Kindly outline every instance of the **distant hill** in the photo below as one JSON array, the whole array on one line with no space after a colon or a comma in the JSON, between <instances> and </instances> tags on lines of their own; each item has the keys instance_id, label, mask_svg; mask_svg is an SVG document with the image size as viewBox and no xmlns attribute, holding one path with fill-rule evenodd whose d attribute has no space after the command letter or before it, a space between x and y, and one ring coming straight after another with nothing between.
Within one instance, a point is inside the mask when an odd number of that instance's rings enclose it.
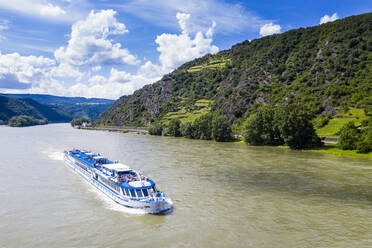
<instances>
[{"instance_id":1,"label":"distant hill","mask_svg":"<svg viewBox=\"0 0 372 248\"><path fill-rule=\"evenodd\" d=\"M41 104L31 99L22 99L12 98L0 96L0 120L3 124L7 124L8 120L15 116L19 116L23 115L31 117L40 120L44 119L50 122L67 122L71 120L71 117L65 114L60 113L51 107L47 105Z\"/></svg>"},{"instance_id":2,"label":"distant hill","mask_svg":"<svg viewBox=\"0 0 372 248\"><path fill-rule=\"evenodd\" d=\"M215 55L207 55L184 64L170 74L166 75L159 81L135 91L133 95L122 97L97 118L96 125L135 125L142 126L158 120L165 121L176 118L183 120L190 120L204 112L218 112L228 117L230 123L234 123L246 117L260 105L269 104L281 106L291 103L299 103L307 107L313 115L325 114L336 114L340 106L366 108L372 104L372 13L368 13L343 19L309 28L300 28L277 35L273 35L250 41L245 41Z\"/></svg>"},{"instance_id":3,"label":"distant hill","mask_svg":"<svg viewBox=\"0 0 372 248\"><path fill-rule=\"evenodd\" d=\"M44 104L56 104L69 103L73 103L84 104L82 103L91 104L111 104L116 101L113 100L100 98L94 98L76 97L72 97L58 96L43 94L0 94L1 95L9 97L24 98L29 98Z\"/></svg>"},{"instance_id":4,"label":"distant hill","mask_svg":"<svg viewBox=\"0 0 372 248\"><path fill-rule=\"evenodd\" d=\"M24 99L31 99L45 105L47 105L52 108L57 112L63 115L67 115L70 119L74 118L87 117L91 119L95 119L101 113L107 109L115 101L113 100L97 98L71 97L55 96L51 95L37 94L0 94L1 95L6 97Z\"/></svg>"}]
</instances>

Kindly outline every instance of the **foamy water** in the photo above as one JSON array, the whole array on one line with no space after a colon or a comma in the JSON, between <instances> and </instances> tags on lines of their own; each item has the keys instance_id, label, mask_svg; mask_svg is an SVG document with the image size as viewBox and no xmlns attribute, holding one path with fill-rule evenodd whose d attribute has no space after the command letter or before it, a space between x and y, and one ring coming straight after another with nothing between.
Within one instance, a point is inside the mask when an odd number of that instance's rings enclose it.
<instances>
[{"instance_id":1,"label":"foamy water","mask_svg":"<svg viewBox=\"0 0 372 248\"><path fill-rule=\"evenodd\" d=\"M109 198L102 192L83 179L82 180L84 181L87 188L90 192L94 193L96 199L97 199L103 202L106 209L107 209L119 212L136 215L144 215L149 213L142 209L139 209L129 208L116 203ZM170 199L165 200L167 201L169 209L173 209L173 203Z\"/></svg>"},{"instance_id":2,"label":"foamy water","mask_svg":"<svg viewBox=\"0 0 372 248\"><path fill-rule=\"evenodd\" d=\"M60 151L50 151L48 152L47 153L48 157L53 160L59 161L63 161L64 159L64 152Z\"/></svg>"},{"instance_id":3,"label":"foamy water","mask_svg":"<svg viewBox=\"0 0 372 248\"><path fill-rule=\"evenodd\" d=\"M103 193L99 190L94 187L92 187L89 183L85 181L89 191L93 193L94 193L96 199L102 201L104 204L105 208L111 210L124 213L136 215L145 215L146 213L146 211L141 209L137 209L129 208L126 207L116 203L109 198Z\"/></svg>"}]
</instances>

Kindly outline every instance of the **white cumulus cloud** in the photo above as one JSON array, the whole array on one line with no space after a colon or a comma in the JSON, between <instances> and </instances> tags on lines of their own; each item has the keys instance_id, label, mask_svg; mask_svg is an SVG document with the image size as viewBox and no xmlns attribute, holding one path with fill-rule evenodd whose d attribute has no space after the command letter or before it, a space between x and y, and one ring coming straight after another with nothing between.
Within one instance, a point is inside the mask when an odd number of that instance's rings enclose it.
<instances>
[{"instance_id":1,"label":"white cumulus cloud","mask_svg":"<svg viewBox=\"0 0 372 248\"><path fill-rule=\"evenodd\" d=\"M199 31L194 35L190 34L189 26L191 19L191 15L186 13L178 13L176 16L181 32L180 34L168 34L164 33L158 36L155 41L158 45L157 49L160 53L159 58L159 64L155 64L148 60L140 66L136 74L132 74L112 68L108 77L97 75L90 77L89 82L89 87L84 84L75 85L70 89L74 95L79 94L84 94L90 96L96 96L115 98L125 95L131 94L136 90L147 84L152 83L158 80L165 74L175 69L183 63L193 59L204 55L208 53L215 53L219 50L217 46L212 45L212 41L213 30L216 25L214 21L206 33Z\"/></svg>"},{"instance_id":2,"label":"white cumulus cloud","mask_svg":"<svg viewBox=\"0 0 372 248\"><path fill-rule=\"evenodd\" d=\"M328 22L332 22L340 18L338 17L337 13L335 13L331 16L325 15L322 17L321 16L320 23L318 24L323 24Z\"/></svg>"},{"instance_id":3,"label":"white cumulus cloud","mask_svg":"<svg viewBox=\"0 0 372 248\"><path fill-rule=\"evenodd\" d=\"M53 4L49 3L47 5L43 5L40 9L40 15L45 16L51 16L55 17L61 15L65 15L66 13L67 12L58 6L54 6Z\"/></svg>"},{"instance_id":4,"label":"white cumulus cloud","mask_svg":"<svg viewBox=\"0 0 372 248\"><path fill-rule=\"evenodd\" d=\"M96 13L93 10L86 19L73 24L69 42L67 47L60 47L55 53L55 57L58 61L76 66L89 65L120 64L127 64L134 65L139 63L136 57L129 52L128 49L122 48L120 43L115 43L111 40L107 39L109 35L115 35L127 33L128 31L123 23L118 22L115 17L116 13L114 10L103 10Z\"/></svg>"},{"instance_id":5,"label":"white cumulus cloud","mask_svg":"<svg viewBox=\"0 0 372 248\"><path fill-rule=\"evenodd\" d=\"M0 55L0 87L2 92L9 93L40 93L71 96L100 97L115 99L121 96L130 94L147 84L157 81L165 74L173 70L183 63L206 54L218 52L218 47L214 45L212 37L216 24L213 20L208 30L193 32L189 30L192 15L180 12L176 16L180 29L179 34L172 34L164 33L157 36L154 42L158 45L157 49L160 53L157 63L146 61L140 65L136 73L130 73L118 68L125 64L138 65L137 57L129 53L127 49L121 47L121 44L109 39L111 35L121 35L128 32L126 26L115 19L116 12L112 10L103 10L99 12L91 12L86 19L73 23L69 41L67 45L59 48L55 51L55 58L51 59L40 56L23 56L17 53ZM15 87L8 87L14 82ZM112 67L108 72L107 67Z\"/></svg>"},{"instance_id":6,"label":"white cumulus cloud","mask_svg":"<svg viewBox=\"0 0 372 248\"><path fill-rule=\"evenodd\" d=\"M192 38L187 29L188 21L190 19L190 15L182 13L177 13L177 17L182 33L177 35L178 34L162 34L158 36L155 41L158 45L157 49L160 53L159 60L162 67L166 70L172 70L179 66L185 62L204 55L208 53L214 54L219 51L218 47L212 44L213 41L211 37L209 37L213 32L213 28L207 31L207 35L200 31L196 33Z\"/></svg>"},{"instance_id":7,"label":"white cumulus cloud","mask_svg":"<svg viewBox=\"0 0 372 248\"><path fill-rule=\"evenodd\" d=\"M51 59L40 56L39 57L33 56L21 56L19 53L5 54L4 55L0 53L0 75L11 74L15 75L19 82L26 83L30 83L37 82L45 78L45 75L49 74L55 65L55 61Z\"/></svg>"},{"instance_id":8,"label":"white cumulus cloud","mask_svg":"<svg viewBox=\"0 0 372 248\"><path fill-rule=\"evenodd\" d=\"M271 23L266 24L262 26L261 26L259 34L263 37L264 36L266 36L274 34L279 34L281 31L281 26L279 25L274 25L271 21Z\"/></svg>"}]
</instances>

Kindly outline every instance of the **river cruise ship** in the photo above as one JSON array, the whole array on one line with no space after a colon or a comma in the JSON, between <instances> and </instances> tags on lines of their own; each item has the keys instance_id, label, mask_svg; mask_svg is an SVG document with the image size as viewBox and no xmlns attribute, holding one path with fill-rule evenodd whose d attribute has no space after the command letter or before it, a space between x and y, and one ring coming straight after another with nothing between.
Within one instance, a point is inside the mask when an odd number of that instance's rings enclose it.
<instances>
[{"instance_id":1,"label":"river cruise ship","mask_svg":"<svg viewBox=\"0 0 372 248\"><path fill-rule=\"evenodd\" d=\"M157 189L153 180L132 169L128 166L118 162L110 160L99 154L88 151L76 149L64 152L64 160L68 166L93 186L99 190L116 203L129 208L142 209L147 213L158 214L169 210L173 207L171 201L165 193L161 192Z\"/></svg>"}]
</instances>

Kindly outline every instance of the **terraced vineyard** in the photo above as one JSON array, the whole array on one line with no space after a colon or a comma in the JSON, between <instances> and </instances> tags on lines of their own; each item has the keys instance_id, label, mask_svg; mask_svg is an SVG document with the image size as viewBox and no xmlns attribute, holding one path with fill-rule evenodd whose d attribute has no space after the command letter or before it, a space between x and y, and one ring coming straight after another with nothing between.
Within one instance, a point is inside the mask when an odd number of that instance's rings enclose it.
<instances>
[{"instance_id":1,"label":"terraced vineyard","mask_svg":"<svg viewBox=\"0 0 372 248\"><path fill-rule=\"evenodd\" d=\"M204 114L209 113L214 102L210 100L208 100L203 99L195 102L195 104L191 106L187 106L183 107L177 111L175 112L169 112L162 117L161 122L166 123L173 119L180 119L181 122L192 121ZM185 104L181 104L182 107Z\"/></svg>"},{"instance_id":2,"label":"terraced vineyard","mask_svg":"<svg viewBox=\"0 0 372 248\"><path fill-rule=\"evenodd\" d=\"M186 71L189 72L196 72L207 69L222 69L226 67L226 64L230 62L230 59L223 57L219 58L216 58L212 59L206 63L201 65L191 67Z\"/></svg>"}]
</instances>

